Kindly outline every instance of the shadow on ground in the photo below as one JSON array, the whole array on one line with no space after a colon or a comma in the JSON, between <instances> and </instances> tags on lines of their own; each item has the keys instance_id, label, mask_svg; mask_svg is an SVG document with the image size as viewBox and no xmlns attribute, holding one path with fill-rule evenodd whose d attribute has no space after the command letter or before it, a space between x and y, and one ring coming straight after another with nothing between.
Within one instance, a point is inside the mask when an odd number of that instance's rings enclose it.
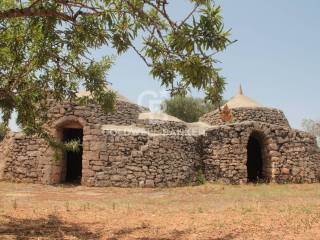
<instances>
[{"instance_id":1,"label":"shadow on ground","mask_svg":"<svg viewBox=\"0 0 320 240\"><path fill-rule=\"evenodd\" d=\"M19 240L26 239L55 239L60 240L70 238L94 240L96 239L100 239L100 234L91 232L85 226L72 223L68 223L61 220L55 215L49 215L48 218L32 219L24 219L14 218L10 216L2 216L6 220L0 226L0 239L15 239Z\"/></svg>"},{"instance_id":2,"label":"shadow on ground","mask_svg":"<svg viewBox=\"0 0 320 240\"><path fill-rule=\"evenodd\" d=\"M2 216L3 221L1 222L0 229L0 239L13 239L20 240L43 239L57 239L55 240L74 239L97 240L103 239L114 240L129 239L133 235L145 235L142 233L153 233L154 237L135 237L136 240L179 240L185 239L192 233L191 229L183 231L176 230L166 233L164 237L159 234L154 234L156 230L147 224L143 224L137 227L129 228L128 227L116 230L111 233L112 237L104 238L101 236L101 232L94 232L88 229L88 224L83 224L69 223L62 220L57 216L53 215L49 215L47 218L31 219L22 219L9 216ZM232 240L237 237L233 234L228 234L221 237L213 238L205 238L209 240Z\"/></svg>"}]
</instances>

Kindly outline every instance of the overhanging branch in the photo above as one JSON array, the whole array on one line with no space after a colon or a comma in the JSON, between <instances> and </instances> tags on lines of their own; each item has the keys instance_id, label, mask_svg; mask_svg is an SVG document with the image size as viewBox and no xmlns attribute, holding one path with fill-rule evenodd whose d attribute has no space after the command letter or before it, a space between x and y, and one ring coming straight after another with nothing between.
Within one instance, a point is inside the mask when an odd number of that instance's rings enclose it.
<instances>
[{"instance_id":1,"label":"overhanging branch","mask_svg":"<svg viewBox=\"0 0 320 240\"><path fill-rule=\"evenodd\" d=\"M41 9L36 9L30 7L26 8L19 9L19 8L12 9L5 11L0 11L0 19L6 19L20 17L56 17L66 21L74 21L74 19L73 17L63 13L51 10Z\"/></svg>"}]
</instances>

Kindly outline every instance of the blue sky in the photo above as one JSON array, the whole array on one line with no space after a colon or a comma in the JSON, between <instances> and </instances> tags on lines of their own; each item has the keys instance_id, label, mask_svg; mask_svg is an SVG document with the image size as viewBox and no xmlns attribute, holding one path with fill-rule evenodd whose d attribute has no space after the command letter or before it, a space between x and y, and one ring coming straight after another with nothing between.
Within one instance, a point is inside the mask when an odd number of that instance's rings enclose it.
<instances>
[{"instance_id":1,"label":"blue sky","mask_svg":"<svg viewBox=\"0 0 320 240\"><path fill-rule=\"evenodd\" d=\"M300 128L302 119L307 118L320 119L319 93L320 87L320 13L320 1L316 0L303 1L299 0L271 0L267 1L259 0L221 0L216 2L223 7L223 15L226 28L232 28L232 38L238 41L217 57L221 60L222 73L227 79L227 84L224 96L227 100L236 93L239 85L242 84L246 94L265 106L275 107L284 111L293 127ZM118 58L108 77L114 88L134 102L142 102L138 99L142 92L148 91L149 95L145 94L142 103L147 105L150 100L154 106L158 99L163 97L165 90L161 88L159 82L151 77L148 69L144 64L132 51ZM186 0L173 1L170 11L178 18L182 17L188 10ZM105 48L98 52L97 56L105 53L109 49ZM193 91L194 96L202 95Z\"/></svg>"},{"instance_id":2,"label":"blue sky","mask_svg":"<svg viewBox=\"0 0 320 240\"><path fill-rule=\"evenodd\" d=\"M231 46L224 52L218 56L221 61L222 74L226 77L227 81L226 91L224 95L226 99L232 97L237 91L239 84L242 83L245 94L266 106L274 107L284 110L292 126L299 129L303 118L320 119L319 93L320 87L320 13L320 1L316 0L220 0L215 2L223 7L223 15L226 28L232 28L232 38L239 41ZM149 70L144 64L133 52L129 51L128 53L118 58L115 65L107 77L114 88L134 102L141 102L145 105L156 105L166 94L164 89L160 87L160 83L149 75ZM170 0L171 5L170 13L179 18L184 16L188 11L187 0ZM103 48L94 54L99 57L110 52L110 48ZM202 95L194 91L193 96Z\"/></svg>"}]
</instances>

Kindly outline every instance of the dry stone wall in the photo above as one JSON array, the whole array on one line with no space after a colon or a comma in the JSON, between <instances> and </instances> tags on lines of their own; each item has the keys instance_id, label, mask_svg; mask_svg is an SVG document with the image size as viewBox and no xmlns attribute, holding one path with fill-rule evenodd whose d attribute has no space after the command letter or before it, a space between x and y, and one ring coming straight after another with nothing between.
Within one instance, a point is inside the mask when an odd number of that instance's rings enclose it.
<instances>
[{"instance_id":1,"label":"dry stone wall","mask_svg":"<svg viewBox=\"0 0 320 240\"><path fill-rule=\"evenodd\" d=\"M153 187L178 186L195 183L197 180L197 170L199 166L201 158L199 152L199 138L195 136L171 135L157 135L151 136L147 134L139 133L135 133L128 135L113 131L105 131L104 134L105 139L98 159L90 161L91 174L87 182L89 185L96 186L140 187Z\"/></svg>"},{"instance_id":2,"label":"dry stone wall","mask_svg":"<svg viewBox=\"0 0 320 240\"><path fill-rule=\"evenodd\" d=\"M1 149L0 156L2 160L5 159L3 166L3 170L2 179L17 182L42 183L50 183L50 177L49 175L51 166L52 166L51 158L48 158L51 154L48 144L42 139L37 138L33 137L27 137L19 133L10 134L1 145L0 148Z\"/></svg>"},{"instance_id":3,"label":"dry stone wall","mask_svg":"<svg viewBox=\"0 0 320 240\"><path fill-rule=\"evenodd\" d=\"M246 121L254 121L267 123L275 125L281 125L279 126L289 127L289 124L283 112L277 109L260 107L256 108L237 108L231 109L233 119L231 123L240 123ZM219 109L215 111L211 112L204 115L200 118L200 121L205 122L209 124L214 126L219 125L225 125L226 123L222 121L220 116Z\"/></svg>"},{"instance_id":4,"label":"dry stone wall","mask_svg":"<svg viewBox=\"0 0 320 240\"><path fill-rule=\"evenodd\" d=\"M4 178L4 171L7 163L9 159L11 153L12 143L12 133L9 133L0 143L0 180Z\"/></svg>"},{"instance_id":5,"label":"dry stone wall","mask_svg":"<svg viewBox=\"0 0 320 240\"><path fill-rule=\"evenodd\" d=\"M274 173L276 177L276 182L286 182L305 183L303 182L311 183L320 181L320 156L315 137L311 136L305 132L297 131L288 131L280 129L277 135L276 141L278 146L279 159L275 165Z\"/></svg>"},{"instance_id":6,"label":"dry stone wall","mask_svg":"<svg viewBox=\"0 0 320 240\"><path fill-rule=\"evenodd\" d=\"M292 182L298 183L303 182L311 183L320 181L319 177L320 157L315 137L311 136L306 133L279 126L255 122L244 122L242 123L216 127L206 133L204 144L204 156L203 158L206 178L211 181L221 180L227 183L243 183L247 182L247 144L252 133L259 134L261 137L263 156L264 173L266 180L279 183Z\"/></svg>"},{"instance_id":7,"label":"dry stone wall","mask_svg":"<svg viewBox=\"0 0 320 240\"><path fill-rule=\"evenodd\" d=\"M182 122L168 121L156 120L150 119L152 120L138 120L137 125L138 127L142 127L151 133L168 134L176 134L183 133L187 130L187 126L186 123Z\"/></svg>"}]
</instances>

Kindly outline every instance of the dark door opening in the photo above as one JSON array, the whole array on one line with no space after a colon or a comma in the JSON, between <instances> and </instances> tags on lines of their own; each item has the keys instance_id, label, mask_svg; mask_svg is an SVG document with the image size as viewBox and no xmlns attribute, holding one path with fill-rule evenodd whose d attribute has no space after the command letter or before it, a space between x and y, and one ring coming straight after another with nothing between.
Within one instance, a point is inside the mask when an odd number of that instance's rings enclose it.
<instances>
[{"instance_id":1,"label":"dark door opening","mask_svg":"<svg viewBox=\"0 0 320 240\"><path fill-rule=\"evenodd\" d=\"M255 136L251 136L248 143L247 149L248 155L247 164L248 182L258 182L258 181L263 179L263 161L261 144L259 140Z\"/></svg>"},{"instance_id":2,"label":"dark door opening","mask_svg":"<svg viewBox=\"0 0 320 240\"><path fill-rule=\"evenodd\" d=\"M82 171L82 153L83 133L83 129L68 128L64 128L66 129L63 129L63 141L66 142L72 140L79 140L81 145L80 150L81 151L66 151L65 153L66 169L66 175L65 182L70 183L79 184L81 183Z\"/></svg>"}]
</instances>

